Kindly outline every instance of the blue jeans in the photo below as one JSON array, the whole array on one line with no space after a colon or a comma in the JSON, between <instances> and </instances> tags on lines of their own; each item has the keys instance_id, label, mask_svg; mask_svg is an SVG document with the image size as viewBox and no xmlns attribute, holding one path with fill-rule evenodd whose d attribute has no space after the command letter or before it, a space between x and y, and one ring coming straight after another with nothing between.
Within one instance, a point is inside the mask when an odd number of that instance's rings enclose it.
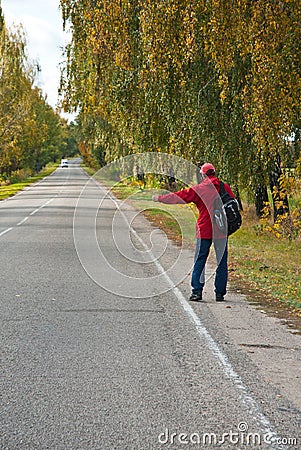
<instances>
[{"instance_id":1,"label":"blue jeans","mask_svg":"<svg viewBox=\"0 0 301 450\"><path fill-rule=\"evenodd\" d=\"M205 266L209 253L212 242L213 242L216 256L217 266L215 278L215 293L225 295L228 277L228 266L227 262L228 258L228 245L227 238L221 239L203 239L197 238L196 245L194 264L191 281L192 291L193 294L198 294L202 292L205 282Z\"/></svg>"}]
</instances>

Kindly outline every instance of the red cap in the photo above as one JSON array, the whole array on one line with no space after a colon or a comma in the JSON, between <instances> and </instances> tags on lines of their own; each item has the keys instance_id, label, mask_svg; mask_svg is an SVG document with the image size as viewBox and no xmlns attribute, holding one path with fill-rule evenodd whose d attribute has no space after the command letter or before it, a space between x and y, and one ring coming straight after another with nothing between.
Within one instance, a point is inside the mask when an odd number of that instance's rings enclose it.
<instances>
[{"instance_id":1,"label":"red cap","mask_svg":"<svg viewBox=\"0 0 301 450\"><path fill-rule=\"evenodd\" d=\"M206 175L215 173L215 167L210 163L206 163L201 166L201 172Z\"/></svg>"}]
</instances>

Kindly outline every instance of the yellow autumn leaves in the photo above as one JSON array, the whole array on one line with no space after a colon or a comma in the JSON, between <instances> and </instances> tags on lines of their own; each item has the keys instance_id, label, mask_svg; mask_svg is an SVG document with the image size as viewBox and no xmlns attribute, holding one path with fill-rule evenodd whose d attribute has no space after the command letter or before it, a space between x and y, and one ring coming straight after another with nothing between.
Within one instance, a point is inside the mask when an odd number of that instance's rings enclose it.
<instances>
[{"instance_id":1,"label":"yellow autumn leaves","mask_svg":"<svg viewBox=\"0 0 301 450\"><path fill-rule=\"evenodd\" d=\"M65 148L62 135L64 131L59 115L46 103L41 91L35 84L35 77L39 69L36 64L31 63L27 58L25 34L21 26L15 27L11 30L7 28L0 7L0 134L1 141L0 150L0 185L9 183L13 179L22 178L23 174L38 171L47 163L60 157L61 153Z\"/></svg>"},{"instance_id":2,"label":"yellow autumn leaves","mask_svg":"<svg viewBox=\"0 0 301 450\"><path fill-rule=\"evenodd\" d=\"M247 189L251 197L257 188L266 189L272 182L272 189L279 184L271 175L275 167L296 167L300 157L298 131L300 127L301 81L301 9L298 0L234 0L230 2L225 0L61 0L63 17L70 22L72 30L72 42L66 49L67 62L61 78L65 107L79 110L83 139L87 148L98 149L97 155L102 154L108 162L120 156L139 151L161 150L178 154L195 162L210 158L224 176L239 188Z\"/></svg>"}]
</instances>

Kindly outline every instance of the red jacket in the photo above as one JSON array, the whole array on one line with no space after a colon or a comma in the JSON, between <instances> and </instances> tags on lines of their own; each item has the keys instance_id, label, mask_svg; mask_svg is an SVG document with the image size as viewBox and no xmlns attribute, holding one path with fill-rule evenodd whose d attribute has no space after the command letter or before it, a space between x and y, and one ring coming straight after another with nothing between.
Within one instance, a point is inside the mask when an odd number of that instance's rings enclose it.
<instances>
[{"instance_id":1,"label":"red jacket","mask_svg":"<svg viewBox=\"0 0 301 450\"><path fill-rule=\"evenodd\" d=\"M213 235L213 231L212 218L214 201L220 189L220 182L218 178L213 175L208 177L207 177L200 183L190 188L173 193L159 196L158 201L167 204L191 203L192 201L197 206L199 213L196 225L196 237L204 239L212 239ZM234 199L235 197L229 185L224 182L225 189ZM217 238L215 230L215 236ZM224 237L220 235L219 237Z\"/></svg>"}]
</instances>

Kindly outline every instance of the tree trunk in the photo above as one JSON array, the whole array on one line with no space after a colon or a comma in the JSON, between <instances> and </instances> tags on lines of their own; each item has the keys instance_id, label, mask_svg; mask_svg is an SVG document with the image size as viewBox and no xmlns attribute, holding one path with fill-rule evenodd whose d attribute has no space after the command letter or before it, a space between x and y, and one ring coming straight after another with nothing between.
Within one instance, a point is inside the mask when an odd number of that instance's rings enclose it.
<instances>
[{"instance_id":1,"label":"tree trunk","mask_svg":"<svg viewBox=\"0 0 301 450\"><path fill-rule=\"evenodd\" d=\"M270 188L272 193L274 216L274 223L280 215L289 214L289 207L288 198L285 192L281 186L281 182L280 182L282 174L283 174L281 166L281 159L279 154L275 159L274 164L269 176L270 182Z\"/></svg>"},{"instance_id":2,"label":"tree trunk","mask_svg":"<svg viewBox=\"0 0 301 450\"><path fill-rule=\"evenodd\" d=\"M243 207L241 199L239 190L237 186L235 184L234 189L234 193L237 201L239 205L239 209L242 211L243 211Z\"/></svg>"},{"instance_id":3,"label":"tree trunk","mask_svg":"<svg viewBox=\"0 0 301 450\"><path fill-rule=\"evenodd\" d=\"M255 202L256 214L258 218L262 217L263 209L265 205L265 204L269 202L267 187L264 185L260 185L262 186L257 186L255 190Z\"/></svg>"}]
</instances>

